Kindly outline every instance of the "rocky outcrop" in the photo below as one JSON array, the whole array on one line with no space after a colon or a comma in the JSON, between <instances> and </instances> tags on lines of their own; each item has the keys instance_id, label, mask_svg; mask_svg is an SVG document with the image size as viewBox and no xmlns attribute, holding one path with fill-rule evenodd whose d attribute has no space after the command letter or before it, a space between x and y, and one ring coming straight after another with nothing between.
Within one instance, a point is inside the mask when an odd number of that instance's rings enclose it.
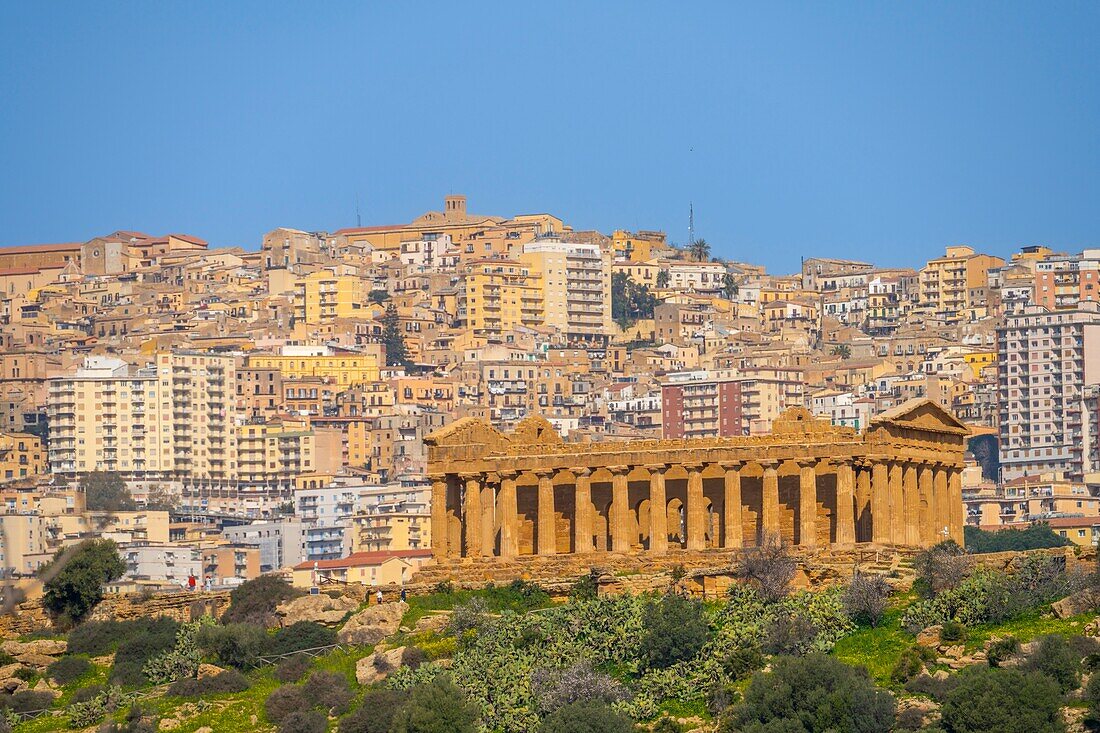
<instances>
[{"instance_id":1,"label":"rocky outcrop","mask_svg":"<svg viewBox=\"0 0 1100 733\"><path fill-rule=\"evenodd\" d=\"M6 641L0 644L0 650L12 657L23 666L30 667L42 671L64 654L67 648L67 642L63 640L39 639L26 642L11 640Z\"/></svg>"},{"instance_id":2,"label":"rocky outcrop","mask_svg":"<svg viewBox=\"0 0 1100 733\"><path fill-rule=\"evenodd\" d=\"M1052 604L1052 611L1057 618L1063 619L1091 612L1100 606L1100 594L1094 589L1089 588L1070 595Z\"/></svg>"},{"instance_id":3,"label":"rocky outcrop","mask_svg":"<svg viewBox=\"0 0 1100 733\"><path fill-rule=\"evenodd\" d=\"M356 678L360 685L370 685L382 681L392 672L401 667L406 647L402 646L391 649L377 651L359 660L356 666Z\"/></svg>"},{"instance_id":4,"label":"rocky outcrop","mask_svg":"<svg viewBox=\"0 0 1100 733\"><path fill-rule=\"evenodd\" d=\"M302 621L308 621L334 627L340 624L350 611L354 611L359 605L355 599L344 596L334 598L327 595L322 594L302 596L283 603L277 607L276 612L280 625L286 627Z\"/></svg>"},{"instance_id":5,"label":"rocky outcrop","mask_svg":"<svg viewBox=\"0 0 1100 733\"><path fill-rule=\"evenodd\" d=\"M408 604L401 602L370 606L351 617L339 631L337 635L338 642L355 645L369 645L376 644L398 631L401 619L408 609Z\"/></svg>"}]
</instances>

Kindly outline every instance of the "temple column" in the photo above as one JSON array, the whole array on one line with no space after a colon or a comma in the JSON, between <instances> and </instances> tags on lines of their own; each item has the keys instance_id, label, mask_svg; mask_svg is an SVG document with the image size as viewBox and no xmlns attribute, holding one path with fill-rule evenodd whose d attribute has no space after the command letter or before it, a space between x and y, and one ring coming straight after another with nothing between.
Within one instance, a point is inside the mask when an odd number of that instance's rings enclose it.
<instances>
[{"instance_id":1,"label":"temple column","mask_svg":"<svg viewBox=\"0 0 1100 733\"><path fill-rule=\"evenodd\" d=\"M919 501L918 477L917 464L913 462L907 462L904 467L903 480L903 491L904 499L903 520L904 544L915 547L920 545Z\"/></svg>"},{"instance_id":2,"label":"temple column","mask_svg":"<svg viewBox=\"0 0 1100 733\"><path fill-rule=\"evenodd\" d=\"M961 546L964 540L965 509L962 496L961 477L961 466L950 466L947 479L948 487L947 493L948 497L948 514L950 518L949 529L950 538L955 540Z\"/></svg>"},{"instance_id":3,"label":"temple column","mask_svg":"<svg viewBox=\"0 0 1100 733\"><path fill-rule=\"evenodd\" d=\"M439 561L449 555L448 547L447 496L447 480L446 475L438 474L431 475L432 487L431 524L431 544L434 557Z\"/></svg>"},{"instance_id":4,"label":"temple column","mask_svg":"<svg viewBox=\"0 0 1100 733\"><path fill-rule=\"evenodd\" d=\"M796 463L800 470L799 495L799 545L805 547L813 547L817 544L816 529L817 501L816 472L817 459L797 459Z\"/></svg>"},{"instance_id":5,"label":"temple column","mask_svg":"<svg viewBox=\"0 0 1100 733\"><path fill-rule=\"evenodd\" d=\"M781 536L779 513L778 470L779 460L763 460L759 462L763 470L762 489L761 543L772 535Z\"/></svg>"},{"instance_id":6,"label":"temple column","mask_svg":"<svg viewBox=\"0 0 1100 733\"><path fill-rule=\"evenodd\" d=\"M461 477L464 481L463 504L463 518L465 534L465 557L477 557L481 555L481 544L482 540L481 525L482 516L481 509L481 474L462 474Z\"/></svg>"},{"instance_id":7,"label":"temple column","mask_svg":"<svg viewBox=\"0 0 1100 733\"><path fill-rule=\"evenodd\" d=\"M539 480L537 501L538 505L537 532L537 554L542 555L553 555L557 553L556 538L556 527L553 478L554 472L550 470L535 471Z\"/></svg>"},{"instance_id":8,"label":"temple column","mask_svg":"<svg viewBox=\"0 0 1100 733\"><path fill-rule=\"evenodd\" d=\"M589 553L594 551L593 512L591 493L591 470L587 468L579 468L572 471L575 477L574 543L575 553Z\"/></svg>"},{"instance_id":9,"label":"temple column","mask_svg":"<svg viewBox=\"0 0 1100 733\"><path fill-rule=\"evenodd\" d=\"M936 538L938 530L936 519L933 495L933 466L923 463L918 465L918 509L916 517L918 524L918 532L921 545L928 548L937 542Z\"/></svg>"},{"instance_id":10,"label":"temple column","mask_svg":"<svg viewBox=\"0 0 1100 733\"><path fill-rule=\"evenodd\" d=\"M630 468L626 466L616 466L607 468L613 475L612 488L612 503L610 512L612 527L612 552L628 552L631 548L631 542L628 524L629 509L628 502L628 487L627 478Z\"/></svg>"},{"instance_id":11,"label":"temple column","mask_svg":"<svg viewBox=\"0 0 1100 733\"><path fill-rule=\"evenodd\" d=\"M497 503L498 512L500 517L500 557L504 559L513 559L518 556L518 511L516 481L518 474L514 471L500 471L500 490Z\"/></svg>"},{"instance_id":12,"label":"temple column","mask_svg":"<svg viewBox=\"0 0 1100 733\"><path fill-rule=\"evenodd\" d=\"M726 463L721 465L724 470L723 520L724 534L722 545L725 548L743 548L742 503L741 488L740 463Z\"/></svg>"},{"instance_id":13,"label":"temple column","mask_svg":"<svg viewBox=\"0 0 1100 733\"><path fill-rule=\"evenodd\" d=\"M488 476L482 485L480 498L481 506L481 554L490 557L495 556L497 515L496 498L496 488Z\"/></svg>"},{"instance_id":14,"label":"temple column","mask_svg":"<svg viewBox=\"0 0 1100 733\"><path fill-rule=\"evenodd\" d=\"M873 509L871 485L871 469L869 464L865 459L860 459L853 464L856 468L855 481L855 542L865 542L871 539L872 531L872 526L868 520L869 515L873 519Z\"/></svg>"},{"instance_id":15,"label":"temple column","mask_svg":"<svg viewBox=\"0 0 1100 733\"><path fill-rule=\"evenodd\" d=\"M906 544L906 537L904 523L905 506L904 499L903 463L898 461L891 461L889 468L890 525L890 543L901 545Z\"/></svg>"},{"instance_id":16,"label":"temple column","mask_svg":"<svg viewBox=\"0 0 1100 733\"><path fill-rule=\"evenodd\" d=\"M836 478L836 505L837 509L836 542L840 544L854 544L856 540L854 473L852 464L847 460L843 460L837 465Z\"/></svg>"},{"instance_id":17,"label":"temple column","mask_svg":"<svg viewBox=\"0 0 1100 733\"><path fill-rule=\"evenodd\" d=\"M650 473L650 552L654 554L666 554L668 545L667 510L667 502L665 480L666 465L662 464L646 466Z\"/></svg>"},{"instance_id":18,"label":"temple column","mask_svg":"<svg viewBox=\"0 0 1100 733\"><path fill-rule=\"evenodd\" d=\"M892 540L892 522L891 501L892 485L890 479L890 469L887 463L878 459L872 459L871 468L871 512L872 516L871 539L874 544L889 544Z\"/></svg>"},{"instance_id":19,"label":"temple column","mask_svg":"<svg viewBox=\"0 0 1100 733\"><path fill-rule=\"evenodd\" d=\"M950 511L950 502L948 492L948 465L942 462L935 465L932 492L933 520L935 536L935 543L941 542L951 538L950 527L951 522Z\"/></svg>"},{"instance_id":20,"label":"temple column","mask_svg":"<svg viewBox=\"0 0 1100 733\"><path fill-rule=\"evenodd\" d=\"M702 474L703 466L699 464L685 464L684 468L688 471L686 514L687 535L686 540L686 550L701 550L706 548L705 531L705 511Z\"/></svg>"}]
</instances>

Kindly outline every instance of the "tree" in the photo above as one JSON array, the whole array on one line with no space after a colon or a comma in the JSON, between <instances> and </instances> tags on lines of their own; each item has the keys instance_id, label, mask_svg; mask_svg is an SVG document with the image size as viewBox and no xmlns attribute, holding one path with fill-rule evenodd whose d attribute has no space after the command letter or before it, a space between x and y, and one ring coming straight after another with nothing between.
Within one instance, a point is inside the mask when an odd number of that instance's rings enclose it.
<instances>
[{"instance_id":1,"label":"tree","mask_svg":"<svg viewBox=\"0 0 1100 733\"><path fill-rule=\"evenodd\" d=\"M877 626L887 607L892 588L883 576L857 572L844 592L843 601L846 612L855 620L867 623L873 628Z\"/></svg>"},{"instance_id":2,"label":"tree","mask_svg":"<svg viewBox=\"0 0 1100 733\"><path fill-rule=\"evenodd\" d=\"M934 596L945 590L955 588L967 575L968 565L962 549L954 540L947 540L919 553L913 561L918 578L913 587L924 596Z\"/></svg>"},{"instance_id":3,"label":"tree","mask_svg":"<svg viewBox=\"0 0 1100 733\"><path fill-rule=\"evenodd\" d=\"M656 278L656 287L659 289L668 288L670 281L670 271L663 269L658 271Z\"/></svg>"},{"instance_id":4,"label":"tree","mask_svg":"<svg viewBox=\"0 0 1100 733\"><path fill-rule=\"evenodd\" d=\"M847 344L838 344L831 349L831 355L840 357L843 360L848 360L851 356L851 347Z\"/></svg>"},{"instance_id":5,"label":"tree","mask_svg":"<svg viewBox=\"0 0 1100 733\"><path fill-rule=\"evenodd\" d=\"M986 667L975 665L962 670L957 676L958 684L947 694L941 709L943 727L949 733L1061 733L1064 729L1060 711L1062 700L1061 692L1056 682L1037 673L1025 673L1012 669Z\"/></svg>"},{"instance_id":6,"label":"tree","mask_svg":"<svg viewBox=\"0 0 1100 733\"><path fill-rule=\"evenodd\" d=\"M776 657L770 671L756 673L751 680L742 703L731 708L731 713L723 718L720 730L724 733L822 733L836 731L849 731L853 733L888 733L895 722L895 704L889 692L876 688L865 669L852 667L824 654L813 654L803 657Z\"/></svg>"},{"instance_id":7,"label":"tree","mask_svg":"<svg viewBox=\"0 0 1100 733\"><path fill-rule=\"evenodd\" d=\"M1040 673L1056 682L1064 694L1077 688L1080 683L1080 667L1081 657L1073 651L1065 637L1058 635L1049 635L1041 638L1037 646L1023 666L1024 670Z\"/></svg>"},{"instance_id":8,"label":"tree","mask_svg":"<svg viewBox=\"0 0 1100 733\"><path fill-rule=\"evenodd\" d=\"M86 506L88 510L114 512L136 510L136 504L121 476L115 472L107 472L97 471L86 475L80 482L80 487L85 493Z\"/></svg>"},{"instance_id":9,"label":"tree","mask_svg":"<svg viewBox=\"0 0 1100 733\"><path fill-rule=\"evenodd\" d=\"M418 686L412 689L408 701L396 715L391 729L392 733L473 733L477 730L478 712L476 707L467 700L463 692L446 677L439 677L429 682Z\"/></svg>"},{"instance_id":10,"label":"tree","mask_svg":"<svg viewBox=\"0 0 1100 733\"><path fill-rule=\"evenodd\" d=\"M653 310L656 304L656 298L644 284L635 283L626 273L613 273L612 280L612 317L623 329L627 328L639 319L653 318Z\"/></svg>"},{"instance_id":11,"label":"tree","mask_svg":"<svg viewBox=\"0 0 1100 733\"><path fill-rule=\"evenodd\" d=\"M400 331L398 313L395 305L390 302L382 319L383 331L382 338L386 353L386 366L406 366L409 362L407 348L403 335Z\"/></svg>"},{"instance_id":12,"label":"tree","mask_svg":"<svg viewBox=\"0 0 1100 733\"><path fill-rule=\"evenodd\" d=\"M709 628L702 605L699 601L672 594L668 594L649 603L643 613L643 625L645 632L641 640L639 650L643 665L648 668L667 668L678 662L693 659L699 654L709 637Z\"/></svg>"},{"instance_id":13,"label":"tree","mask_svg":"<svg viewBox=\"0 0 1100 733\"><path fill-rule=\"evenodd\" d=\"M723 282L722 289L724 296L727 300L735 300L737 297L739 292L739 288L735 279L731 273L727 272L723 276Z\"/></svg>"},{"instance_id":14,"label":"tree","mask_svg":"<svg viewBox=\"0 0 1100 733\"><path fill-rule=\"evenodd\" d=\"M631 733L634 729L633 721L625 715L613 709L604 702L596 701L589 701L569 704L560 708L546 718L538 729L539 733Z\"/></svg>"},{"instance_id":15,"label":"tree","mask_svg":"<svg viewBox=\"0 0 1100 733\"><path fill-rule=\"evenodd\" d=\"M758 587L764 599L769 602L774 602L786 597L797 566L795 561L790 555L789 548L778 533L773 532L765 535L763 541L759 546L746 549L734 568L734 575L754 582Z\"/></svg>"},{"instance_id":16,"label":"tree","mask_svg":"<svg viewBox=\"0 0 1100 733\"><path fill-rule=\"evenodd\" d=\"M222 616L221 620L223 624L236 623L248 623L266 627L274 625L274 612L279 603L302 595L301 591L293 587L278 575L262 575L239 586L230 593L230 606Z\"/></svg>"},{"instance_id":17,"label":"tree","mask_svg":"<svg viewBox=\"0 0 1100 733\"><path fill-rule=\"evenodd\" d=\"M148 510L174 511L177 505L177 501L175 495L165 487L157 485L150 488L144 507Z\"/></svg>"},{"instance_id":18,"label":"tree","mask_svg":"<svg viewBox=\"0 0 1100 733\"><path fill-rule=\"evenodd\" d=\"M710 246L705 239L697 239L688 246L688 252L691 258L698 262L703 262L709 260L711 250Z\"/></svg>"},{"instance_id":19,"label":"tree","mask_svg":"<svg viewBox=\"0 0 1100 733\"><path fill-rule=\"evenodd\" d=\"M113 540L86 540L73 548L60 549L51 563L40 571L40 575L44 580L44 605L55 617L74 623L78 622L102 599L103 585L121 577L126 570L126 566L119 554L117 546Z\"/></svg>"},{"instance_id":20,"label":"tree","mask_svg":"<svg viewBox=\"0 0 1100 733\"><path fill-rule=\"evenodd\" d=\"M387 290L371 290L367 297L369 301L376 304L380 304L390 299L390 295Z\"/></svg>"},{"instance_id":21,"label":"tree","mask_svg":"<svg viewBox=\"0 0 1100 733\"><path fill-rule=\"evenodd\" d=\"M989 531L968 525L964 527L964 541L969 552L977 554L1015 550L1019 551L1066 546L1071 543L1068 539L1057 534L1046 523L1038 523L1023 529L1005 529Z\"/></svg>"}]
</instances>

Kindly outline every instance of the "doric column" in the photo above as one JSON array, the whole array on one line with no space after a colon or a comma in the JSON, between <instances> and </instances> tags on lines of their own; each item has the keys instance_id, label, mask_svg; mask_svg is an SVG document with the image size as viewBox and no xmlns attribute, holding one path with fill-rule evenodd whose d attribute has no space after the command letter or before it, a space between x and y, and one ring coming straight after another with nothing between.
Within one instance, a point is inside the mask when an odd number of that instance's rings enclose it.
<instances>
[{"instance_id":1,"label":"doric column","mask_svg":"<svg viewBox=\"0 0 1100 733\"><path fill-rule=\"evenodd\" d=\"M855 500L854 473L853 464L847 459L843 459L837 464L836 479L836 489L837 519L836 540L837 544L852 544L856 542Z\"/></svg>"},{"instance_id":2,"label":"doric column","mask_svg":"<svg viewBox=\"0 0 1100 733\"><path fill-rule=\"evenodd\" d=\"M628 485L627 478L630 468L626 466L615 466L607 468L612 474L612 503L610 512L612 525L612 552L628 552L631 548L631 541L628 523L629 510L628 501Z\"/></svg>"},{"instance_id":3,"label":"doric column","mask_svg":"<svg viewBox=\"0 0 1100 733\"><path fill-rule=\"evenodd\" d=\"M540 470L535 472L539 480L538 488L537 549L538 555L552 555L557 553L556 538L556 527L553 478L554 474L553 470Z\"/></svg>"},{"instance_id":4,"label":"doric column","mask_svg":"<svg viewBox=\"0 0 1100 733\"><path fill-rule=\"evenodd\" d=\"M482 516L481 509L481 490L482 474L462 474L461 477L464 481L463 504L463 518L465 534L465 557L477 557L481 555L481 544L482 540L481 525Z\"/></svg>"},{"instance_id":5,"label":"doric column","mask_svg":"<svg viewBox=\"0 0 1100 733\"><path fill-rule=\"evenodd\" d=\"M481 505L481 555L490 557L495 555L497 517L496 496L496 481L492 480L488 476L482 484L480 501Z\"/></svg>"},{"instance_id":6,"label":"doric column","mask_svg":"<svg viewBox=\"0 0 1100 733\"><path fill-rule=\"evenodd\" d=\"M517 472L513 471L502 471L498 472L500 479L500 492L498 497L497 506L500 519L500 556L504 559L513 559L518 556L518 509L516 484Z\"/></svg>"},{"instance_id":7,"label":"doric column","mask_svg":"<svg viewBox=\"0 0 1100 733\"><path fill-rule=\"evenodd\" d=\"M920 545L919 520L919 497L917 464L913 462L907 462L904 467L903 480L903 491L904 499L903 522L905 544L915 547Z\"/></svg>"},{"instance_id":8,"label":"doric column","mask_svg":"<svg viewBox=\"0 0 1100 733\"><path fill-rule=\"evenodd\" d=\"M855 467L856 479L856 500L855 505L856 542L866 542L871 539L871 523L867 521L871 514L871 464L865 459L859 458L851 463Z\"/></svg>"},{"instance_id":9,"label":"doric column","mask_svg":"<svg viewBox=\"0 0 1100 733\"><path fill-rule=\"evenodd\" d=\"M684 467L688 474L687 488L686 523L687 527L686 550L701 550L706 548L705 529L705 513L702 471L704 467L700 464L685 464Z\"/></svg>"},{"instance_id":10,"label":"doric column","mask_svg":"<svg viewBox=\"0 0 1100 733\"><path fill-rule=\"evenodd\" d=\"M816 471L817 459L799 459L795 461L800 470L799 497L799 545L806 547L812 547L816 545L816 524L817 504Z\"/></svg>"},{"instance_id":11,"label":"doric column","mask_svg":"<svg viewBox=\"0 0 1100 733\"><path fill-rule=\"evenodd\" d=\"M650 552L654 554L663 554L667 552L668 542L667 511L667 502L665 480L667 465L663 464L647 465L650 475Z\"/></svg>"},{"instance_id":12,"label":"doric column","mask_svg":"<svg viewBox=\"0 0 1100 733\"><path fill-rule=\"evenodd\" d=\"M953 466L949 468L948 479L948 500L949 504L948 513L950 519L949 528L951 537L961 546L964 541L965 510L962 495L961 477L961 466Z\"/></svg>"},{"instance_id":13,"label":"doric column","mask_svg":"<svg viewBox=\"0 0 1100 733\"><path fill-rule=\"evenodd\" d=\"M935 535L935 544L951 538L950 527L951 520L950 513L950 502L948 488L948 475L949 469L947 464L940 462L935 465L932 490L933 528Z\"/></svg>"},{"instance_id":14,"label":"doric column","mask_svg":"<svg viewBox=\"0 0 1100 733\"><path fill-rule=\"evenodd\" d=\"M758 462L763 469L762 490L762 540L771 535L780 536L778 477L777 471L779 464L779 460L762 460Z\"/></svg>"},{"instance_id":15,"label":"doric column","mask_svg":"<svg viewBox=\"0 0 1100 733\"><path fill-rule=\"evenodd\" d=\"M743 548L742 504L741 487L741 462L721 464L724 470L723 523L724 527L723 548Z\"/></svg>"},{"instance_id":16,"label":"doric column","mask_svg":"<svg viewBox=\"0 0 1100 733\"><path fill-rule=\"evenodd\" d=\"M921 546L928 547L936 543L937 532L934 500L933 495L933 467L926 463L921 463L917 465L918 479L918 496L917 511L914 518L917 523L918 534ZM927 509L921 509L922 503Z\"/></svg>"},{"instance_id":17,"label":"doric column","mask_svg":"<svg viewBox=\"0 0 1100 733\"><path fill-rule=\"evenodd\" d=\"M904 521L905 510L904 493L904 463L899 461L891 461L889 467L890 524L890 543L902 545L906 544L906 537Z\"/></svg>"},{"instance_id":18,"label":"doric column","mask_svg":"<svg viewBox=\"0 0 1100 733\"><path fill-rule=\"evenodd\" d=\"M871 512L872 516L871 539L875 544L887 544L891 542L892 533L891 522L891 485L889 477L889 465L881 459L871 459L870 473L871 477Z\"/></svg>"},{"instance_id":19,"label":"doric column","mask_svg":"<svg viewBox=\"0 0 1100 733\"><path fill-rule=\"evenodd\" d=\"M431 544L434 557L438 560L448 557L448 548L447 496L447 476L442 474L434 474L431 476L432 486L431 529Z\"/></svg>"},{"instance_id":20,"label":"doric column","mask_svg":"<svg viewBox=\"0 0 1100 733\"><path fill-rule=\"evenodd\" d=\"M593 512L593 507L591 495L591 470L587 468L579 468L572 471L575 477L574 541L575 553L589 553L594 551Z\"/></svg>"}]
</instances>

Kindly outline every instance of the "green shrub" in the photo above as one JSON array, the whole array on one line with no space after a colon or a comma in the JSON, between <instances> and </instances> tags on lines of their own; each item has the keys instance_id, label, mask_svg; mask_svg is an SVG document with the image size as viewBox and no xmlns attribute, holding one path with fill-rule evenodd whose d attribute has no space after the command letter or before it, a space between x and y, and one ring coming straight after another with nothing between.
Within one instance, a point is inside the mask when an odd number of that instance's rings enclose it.
<instances>
[{"instance_id":1,"label":"green shrub","mask_svg":"<svg viewBox=\"0 0 1100 733\"><path fill-rule=\"evenodd\" d=\"M33 668L24 666L15 670L13 677L20 679L29 683L36 680L38 677L38 672Z\"/></svg>"},{"instance_id":2,"label":"green shrub","mask_svg":"<svg viewBox=\"0 0 1100 733\"><path fill-rule=\"evenodd\" d=\"M9 709L14 712L21 713L46 709L50 708L53 704L54 698L53 694L44 691L26 690L15 693L7 697L5 701Z\"/></svg>"},{"instance_id":3,"label":"green shrub","mask_svg":"<svg viewBox=\"0 0 1100 733\"><path fill-rule=\"evenodd\" d=\"M50 664L47 668L47 675L59 684L67 685L82 677L90 671L92 666L87 658L79 656L65 656Z\"/></svg>"},{"instance_id":4,"label":"green shrub","mask_svg":"<svg viewBox=\"0 0 1100 733\"><path fill-rule=\"evenodd\" d=\"M308 657L304 655L296 655L281 661L277 667L275 674L277 680L284 683L294 683L299 681L310 668L312 664L312 660Z\"/></svg>"},{"instance_id":5,"label":"green shrub","mask_svg":"<svg viewBox=\"0 0 1100 733\"><path fill-rule=\"evenodd\" d=\"M598 597L598 585L596 577L591 573L583 576L574 583L570 591L570 598L578 600L590 600Z\"/></svg>"},{"instance_id":6,"label":"green shrub","mask_svg":"<svg viewBox=\"0 0 1100 733\"><path fill-rule=\"evenodd\" d=\"M318 707L330 715L339 715L345 713L354 695L348 684L348 680L341 674L329 671L314 671L302 685L304 697L310 702L310 707Z\"/></svg>"},{"instance_id":7,"label":"green shrub","mask_svg":"<svg viewBox=\"0 0 1100 733\"><path fill-rule=\"evenodd\" d=\"M1095 728L1100 722L1100 674L1093 674L1089 679L1083 694L1083 699L1088 705L1087 721Z\"/></svg>"},{"instance_id":8,"label":"green shrub","mask_svg":"<svg viewBox=\"0 0 1100 733\"><path fill-rule=\"evenodd\" d=\"M222 623L248 623L267 628L275 625L275 610L280 603L302 595L302 591L293 587L279 576L271 575L264 575L239 585L231 592L230 605L221 618Z\"/></svg>"},{"instance_id":9,"label":"green shrub","mask_svg":"<svg viewBox=\"0 0 1100 733\"><path fill-rule=\"evenodd\" d=\"M722 669L731 680L738 680L752 672L763 667L766 661L760 649L754 646L740 648L735 648L723 656L720 661Z\"/></svg>"},{"instance_id":10,"label":"green shrub","mask_svg":"<svg viewBox=\"0 0 1100 733\"><path fill-rule=\"evenodd\" d=\"M67 636L68 645L67 650L69 654L86 654L90 656L102 656L116 650L121 642L130 634L133 627L139 626L141 622L97 621L86 621L71 630Z\"/></svg>"},{"instance_id":11,"label":"green shrub","mask_svg":"<svg viewBox=\"0 0 1100 733\"><path fill-rule=\"evenodd\" d=\"M941 709L943 727L952 733L1061 733L1064 728L1061 717L1061 694L1057 682L1035 673L1027 673L1010 669L973 666L958 672L958 685L947 694Z\"/></svg>"},{"instance_id":12,"label":"green shrub","mask_svg":"<svg viewBox=\"0 0 1100 733\"><path fill-rule=\"evenodd\" d=\"M924 668L924 661L918 649L911 647L902 652L891 673L891 679L902 685L922 672Z\"/></svg>"},{"instance_id":13,"label":"green shrub","mask_svg":"<svg viewBox=\"0 0 1100 733\"><path fill-rule=\"evenodd\" d=\"M1070 545L1070 540L1055 533L1046 523L1038 523L1023 529L1010 528L993 531L989 531L968 525L964 527L964 542L969 552L978 554L1008 551L1019 551L1066 546Z\"/></svg>"},{"instance_id":14,"label":"green shrub","mask_svg":"<svg viewBox=\"0 0 1100 733\"><path fill-rule=\"evenodd\" d=\"M1019 651L1020 647L1019 643L1014 637L1010 636L995 640L988 645L987 652L987 661L990 667L998 667L1002 663L1013 657Z\"/></svg>"},{"instance_id":15,"label":"green shrub","mask_svg":"<svg viewBox=\"0 0 1100 733\"><path fill-rule=\"evenodd\" d=\"M863 733L888 733L895 722L894 700L888 692L876 688L864 669L851 667L823 654L811 654L804 657L778 657L773 662L771 671L754 674L745 694L744 702L736 706L722 719L720 730L725 733L767 731L786 733L825 733L829 731L859 731Z\"/></svg>"},{"instance_id":16,"label":"green shrub","mask_svg":"<svg viewBox=\"0 0 1100 733\"><path fill-rule=\"evenodd\" d=\"M440 677L412 689L408 700L394 718L391 733L474 733L477 729L478 709L468 701L462 691L446 678Z\"/></svg>"},{"instance_id":17,"label":"green shrub","mask_svg":"<svg viewBox=\"0 0 1100 733\"><path fill-rule=\"evenodd\" d=\"M336 640L336 631L311 621L301 621L278 630L271 641L267 654L276 655L285 654L332 645Z\"/></svg>"},{"instance_id":18,"label":"green shrub","mask_svg":"<svg viewBox=\"0 0 1100 733\"><path fill-rule=\"evenodd\" d=\"M640 660L643 668L662 669L697 656L709 638L709 628L701 603L678 595L668 594L647 604L643 613L644 634L640 642Z\"/></svg>"},{"instance_id":19,"label":"green shrub","mask_svg":"<svg viewBox=\"0 0 1100 733\"><path fill-rule=\"evenodd\" d=\"M923 672L908 680L904 686L906 690L912 693L927 696L938 702L942 702L946 696L957 684L957 675L951 675L945 678L938 678Z\"/></svg>"},{"instance_id":20,"label":"green shrub","mask_svg":"<svg viewBox=\"0 0 1100 733\"><path fill-rule=\"evenodd\" d=\"M633 721L625 715L613 709L605 703L598 701L575 702L562 707L550 714L539 727L539 733L631 733L634 728Z\"/></svg>"},{"instance_id":21,"label":"green shrub","mask_svg":"<svg viewBox=\"0 0 1100 733\"><path fill-rule=\"evenodd\" d=\"M1023 668L1027 671L1038 672L1055 681L1063 693L1076 689L1080 682L1080 657L1075 654L1064 637L1056 635L1048 635L1038 640L1037 646L1025 663Z\"/></svg>"},{"instance_id":22,"label":"green shrub","mask_svg":"<svg viewBox=\"0 0 1100 733\"><path fill-rule=\"evenodd\" d=\"M298 711L286 717L278 726L279 733L326 733L328 726L327 718L316 711Z\"/></svg>"},{"instance_id":23,"label":"green shrub","mask_svg":"<svg viewBox=\"0 0 1100 733\"><path fill-rule=\"evenodd\" d=\"M656 722L652 729L652 733L683 733L684 727L670 717L663 717Z\"/></svg>"},{"instance_id":24,"label":"green shrub","mask_svg":"<svg viewBox=\"0 0 1100 733\"><path fill-rule=\"evenodd\" d=\"M306 697L301 686L297 685L285 685L273 691L266 699L264 705L266 716L270 722L278 724L295 712L308 710L314 706Z\"/></svg>"},{"instance_id":25,"label":"green shrub","mask_svg":"<svg viewBox=\"0 0 1100 733\"><path fill-rule=\"evenodd\" d=\"M86 702L93 699L104 692L104 688L102 685L91 685L86 687L78 688L73 694L71 702L76 703Z\"/></svg>"},{"instance_id":26,"label":"green shrub","mask_svg":"<svg viewBox=\"0 0 1100 733\"><path fill-rule=\"evenodd\" d=\"M340 721L337 733L389 733L395 716L406 700L406 695L400 691L385 689L374 689L365 691L360 706Z\"/></svg>"},{"instance_id":27,"label":"green shrub","mask_svg":"<svg viewBox=\"0 0 1100 733\"><path fill-rule=\"evenodd\" d=\"M140 686L149 683L143 672L145 664L150 660L174 648L180 624L168 618L161 617L148 620L145 624L126 627L127 635L118 648L109 680L114 684L125 686Z\"/></svg>"},{"instance_id":28,"label":"green shrub","mask_svg":"<svg viewBox=\"0 0 1100 733\"><path fill-rule=\"evenodd\" d=\"M941 642L959 642L965 640L965 627L961 624L952 620L947 620L942 624L940 632L940 638Z\"/></svg>"},{"instance_id":29,"label":"green shrub","mask_svg":"<svg viewBox=\"0 0 1100 733\"><path fill-rule=\"evenodd\" d=\"M201 678L186 678L178 680L170 685L167 694L180 697L204 697L212 695L242 692L249 689L251 684L247 678L236 670L225 670L217 674Z\"/></svg>"},{"instance_id":30,"label":"green shrub","mask_svg":"<svg viewBox=\"0 0 1100 733\"><path fill-rule=\"evenodd\" d=\"M271 643L271 638L263 628L249 623L232 623L222 626L205 626L198 632L197 645L207 654L214 656L220 664L241 669L248 669L255 665L260 657L267 654Z\"/></svg>"},{"instance_id":31,"label":"green shrub","mask_svg":"<svg viewBox=\"0 0 1100 733\"><path fill-rule=\"evenodd\" d=\"M70 625L79 622L102 599L103 587L106 583L120 578L126 569L114 541L107 539L85 540L74 547L68 547L58 550L51 562L40 570L40 577L46 578L43 584L43 606L63 624Z\"/></svg>"}]
</instances>

